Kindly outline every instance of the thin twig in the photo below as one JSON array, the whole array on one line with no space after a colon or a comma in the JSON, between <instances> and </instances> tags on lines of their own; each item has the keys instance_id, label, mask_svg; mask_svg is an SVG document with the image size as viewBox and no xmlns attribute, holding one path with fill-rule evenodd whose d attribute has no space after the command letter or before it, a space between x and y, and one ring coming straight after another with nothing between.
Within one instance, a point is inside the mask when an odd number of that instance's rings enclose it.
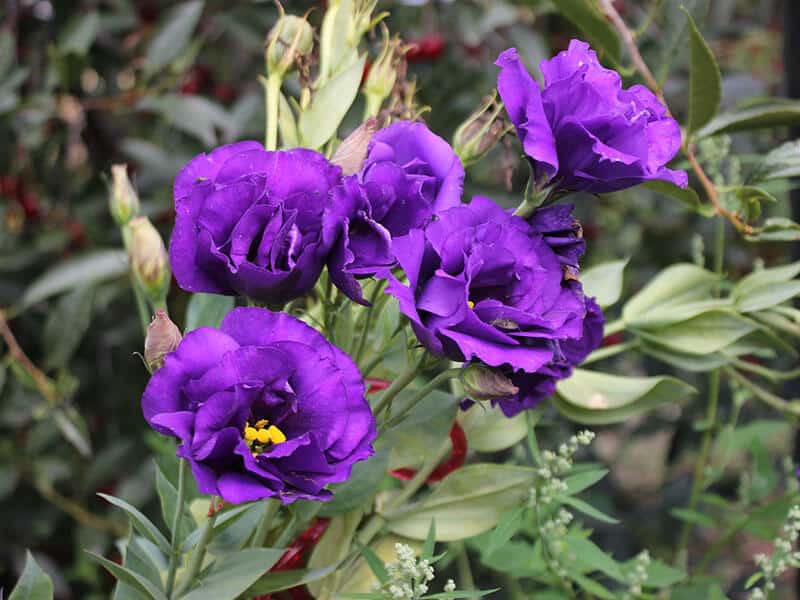
<instances>
[{"instance_id":1,"label":"thin twig","mask_svg":"<svg viewBox=\"0 0 800 600\"><path fill-rule=\"evenodd\" d=\"M4 311L0 311L0 333L7 346L11 356L25 371L30 377L40 394L50 403L54 405L60 402L59 395L54 384L28 357L19 345L10 328L6 319Z\"/></svg>"}]
</instances>

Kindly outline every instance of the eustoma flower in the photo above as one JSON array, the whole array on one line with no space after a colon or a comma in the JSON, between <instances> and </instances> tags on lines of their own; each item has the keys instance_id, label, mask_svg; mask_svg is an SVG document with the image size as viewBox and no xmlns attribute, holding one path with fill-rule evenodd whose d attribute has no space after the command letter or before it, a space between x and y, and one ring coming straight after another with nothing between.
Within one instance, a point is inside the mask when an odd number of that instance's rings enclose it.
<instances>
[{"instance_id":1,"label":"eustoma flower","mask_svg":"<svg viewBox=\"0 0 800 600\"><path fill-rule=\"evenodd\" d=\"M517 392L498 400L505 414L510 416L533 406L552 392L556 380L568 376L573 366L600 343L602 316L593 301L584 297L577 275L577 256L581 253L564 241L577 237L569 212L549 213L536 228L521 218L512 215L487 198L477 197L469 204L444 211L423 230L412 230L405 236L394 239L392 248L408 280L407 285L391 275L387 291L398 299L401 311L409 318L419 341L431 352L459 362L475 361L498 369L510 379Z\"/></svg>"},{"instance_id":2,"label":"eustoma flower","mask_svg":"<svg viewBox=\"0 0 800 600\"><path fill-rule=\"evenodd\" d=\"M584 42L572 40L567 50L539 64L545 81L543 89L532 79L513 48L504 51L495 63L501 68L498 78L498 90L533 168L534 183L538 189L552 187L559 191L613 192L653 179L662 179L683 187L687 185L686 172L671 170L665 166L680 149L681 135L678 123L668 115L666 109L649 89L638 84L623 90L619 73L601 66L594 51Z\"/></svg>"},{"instance_id":3,"label":"eustoma flower","mask_svg":"<svg viewBox=\"0 0 800 600\"><path fill-rule=\"evenodd\" d=\"M236 308L225 317L219 329L203 327L186 334L176 351L166 356L163 367L153 375L142 398L144 416L153 429L179 439L178 455L188 460L202 493L221 495L227 502L237 503L275 496L286 504L298 499L326 500L332 496L326 484L347 480L354 462L366 459L373 454L372 443L376 434L375 422L364 394L364 386L358 368L348 356L313 329L289 315L258 308Z\"/></svg>"},{"instance_id":4,"label":"eustoma flower","mask_svg":"<svg viewBox=\"0 0 800 600\"><path fill-rule=\"evenodd\" d=\"M331 256L330 271L334 282L354 299L360 300L361 296L355 277L371 275L396 263L391 248L391 238L405 235L412 229L423 227L435 213L460 204L464 178L464 170L459 159L446 141L433 133L422 123L399 121L374 134L370 141L367 156L359 173L347 179L345 186L339 188L334 210L344 227Z\"/></svg>"},{"instance_id":5,"label":"eustoma flower","mask_svg":"<svg viewBox=\"0 0 800 600\"><path fill-rule=\"evenodd\" d=\"M313 287L327 259L336 226L327 213L332 203L332 189L341 184L341 170L327 161L321 154L308 149L268 152L258 142L241 142L219 147L210 153L197 156L177 176L174 187L176 222L170 246L170 259L177 282L187 291L242 295L271 304L280 304L304 294Z\"/></svg>"}]
</instances>

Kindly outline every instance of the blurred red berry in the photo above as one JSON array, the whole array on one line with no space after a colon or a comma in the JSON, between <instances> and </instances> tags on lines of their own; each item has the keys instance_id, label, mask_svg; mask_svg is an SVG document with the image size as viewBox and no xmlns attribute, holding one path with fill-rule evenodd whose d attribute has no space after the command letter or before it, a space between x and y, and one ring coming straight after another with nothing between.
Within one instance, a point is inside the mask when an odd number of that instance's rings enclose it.
<instances>
[{"instance_id":1,"label":"blurred red berry","mask_svg":"<svg viewBox=\"0 0 800 600\"><path fill-rule=\"evenodd\" d=\"M224 103L228 103L233 101L236 97L236 91L234 87L230 85L226 84L218 84L214 89L214 96L219 100Z\"/></svg>"},{"instance_id":2,"label":"blurred red berry","mask_svg":"<svg viewBox=\"0 0 800 600\"><path fill-rule=\"evenodd\" d=\"M367 385L367 394L373 394L385 389L390 386L390 381L384 379L370 378L365 378L365 382Z\"/></svg>"},{"instance_id":3,"label":"blurred red berry","mask_svg":"<svg viewBox=\"0 0 800 600\"><path fill-rule=\"evenodd\" d=\"M603 347L613 346L619 344L623 342L624 336L622 332L616 332L604 338L602 342Z\"/></svg>"},{"instance_id":4,"label":"blurred red berry","mask_svg":"<svg viewBox=\"0 0 800 600\"><path fill-rule=\"evenodd\" d=\"M406 54L406 59L410 62L428 61L435 60L441 56L444 51L446 43L444 36L440 33L431 33L410 42L412 45Z\"/></svg>"}]
</instances>

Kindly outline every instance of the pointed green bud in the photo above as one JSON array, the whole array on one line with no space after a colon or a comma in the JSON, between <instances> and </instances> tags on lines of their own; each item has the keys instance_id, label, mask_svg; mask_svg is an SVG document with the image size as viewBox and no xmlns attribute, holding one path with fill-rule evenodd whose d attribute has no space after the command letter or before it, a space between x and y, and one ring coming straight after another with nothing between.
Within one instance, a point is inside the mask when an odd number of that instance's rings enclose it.
<instances>
[{"instance_id":1,"label":"pointed green bud","mask_svg":"<svg viewBox=\"0 0 800 600\"><path fill-rule=\"evenodd\" d=\"M331 163L341 167L344 176L352 175L360 171L366 157L370 140L379 127L376 119L371 118L363 123L346 138L337 148L330 160Z\"/></svg>"},{"instance_id":2,"label":"pointed green bud","mask_svg":"<svg viewBox=\"0 0 800 600\"><path fill-rule=\"evenodd\" d=\"M475 363L471 363L462 371L461 378L466 396L477 401L486 401L495 399L506 398L518 393L519 389L504 375L499 370Z\"/></svg>"},{"instance_id":3,"label":"pointed green bud","mask_svg":"<svg viewBox=\"0 0 800 600\"><path fill-rule=\"evenodd\" d=\"M372 117L377 116L383 102L392 92L398 77L398 66L403 54L402 43L399 37L390 38L388 28L382 24L383 45L379 55L371 66L362 90L367 102L367 116Z\"/></svg>"},{"instance_id":4,"label":"pointed green bud","mask_svg":"<svg viewBox=\"0 0 800 600\"><path fill-rule=\"evenodd\" d=\"M284 76L296 67L298 59L309 54L313 50L314 33L312 27L305 18L284 14L278 20L269 33L265 55L267 70L270 75Z\"/></svg>"},{"instance_id":5,"label":"pointed green bud","mask_svg":"<svg viewBox=\"0 0 800 600\"><path fill-rule=\"evenodd\" d=\"M137 216L139 209L139 198L128 177L126 164L116 164L111 166L112 182L109 200L109 210L116 223L121 226L126 224L133 218Z\"/></svg>"},{"instance_id":6,"label":"pointed green bud","mask_svg":"<svg viewBox=\"0 0 800 600\"><path fill-rule=\"evenodd\" d=\"M153 319L147 329L144 346L144 359L151 373L156 371L163 366L165 356L176 349L182 338L181 332L176 325L172 322L167 314L165 310L157 310Z\"/></svg>"},{"instance_id":7,"label":"pointed green bud","mask_svg":"<svg viewBox=\"0 0 800 600\"><path fill-rule=\"evenodd\" d=\"M160 305L164 303L171 279L168 254L160 234L152 224L147 217L137 217L129 222L130 234L128 249L132 269L137 279L151 302L156 305Z\"/></svg>"},{"instance_id":8,"label":"pointed green bud","mask_svg":"<svg viewBox=\"0 0 800 600\"><path fill-rule=\"evenodd\" d=\"M465 166L473 163L484 157L510 129L502 116L503 104L496 102L495 94L485 98L480 107L466 120L461 124L454 134L453 147Z\"/></svg>"}]
</instances>

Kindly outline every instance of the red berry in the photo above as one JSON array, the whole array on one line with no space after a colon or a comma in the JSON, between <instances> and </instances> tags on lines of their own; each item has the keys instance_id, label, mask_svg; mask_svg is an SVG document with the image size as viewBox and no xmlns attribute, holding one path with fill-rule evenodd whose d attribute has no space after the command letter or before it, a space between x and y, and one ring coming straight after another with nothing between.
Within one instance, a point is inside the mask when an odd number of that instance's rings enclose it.
<instances>
[{"instance_id":1,"label":"red berry","mask_svg":"<svg viewBox=\"0 0 800 600\"><path fill-rule=\"evenodd\" d=\"M441 56L445 48L446 43L443 35L437 32L426 35L419 39L411 42L414 45L406 52L406 59L410 62L417 62L437 59Z\"/></svg>"}]
</instances>

